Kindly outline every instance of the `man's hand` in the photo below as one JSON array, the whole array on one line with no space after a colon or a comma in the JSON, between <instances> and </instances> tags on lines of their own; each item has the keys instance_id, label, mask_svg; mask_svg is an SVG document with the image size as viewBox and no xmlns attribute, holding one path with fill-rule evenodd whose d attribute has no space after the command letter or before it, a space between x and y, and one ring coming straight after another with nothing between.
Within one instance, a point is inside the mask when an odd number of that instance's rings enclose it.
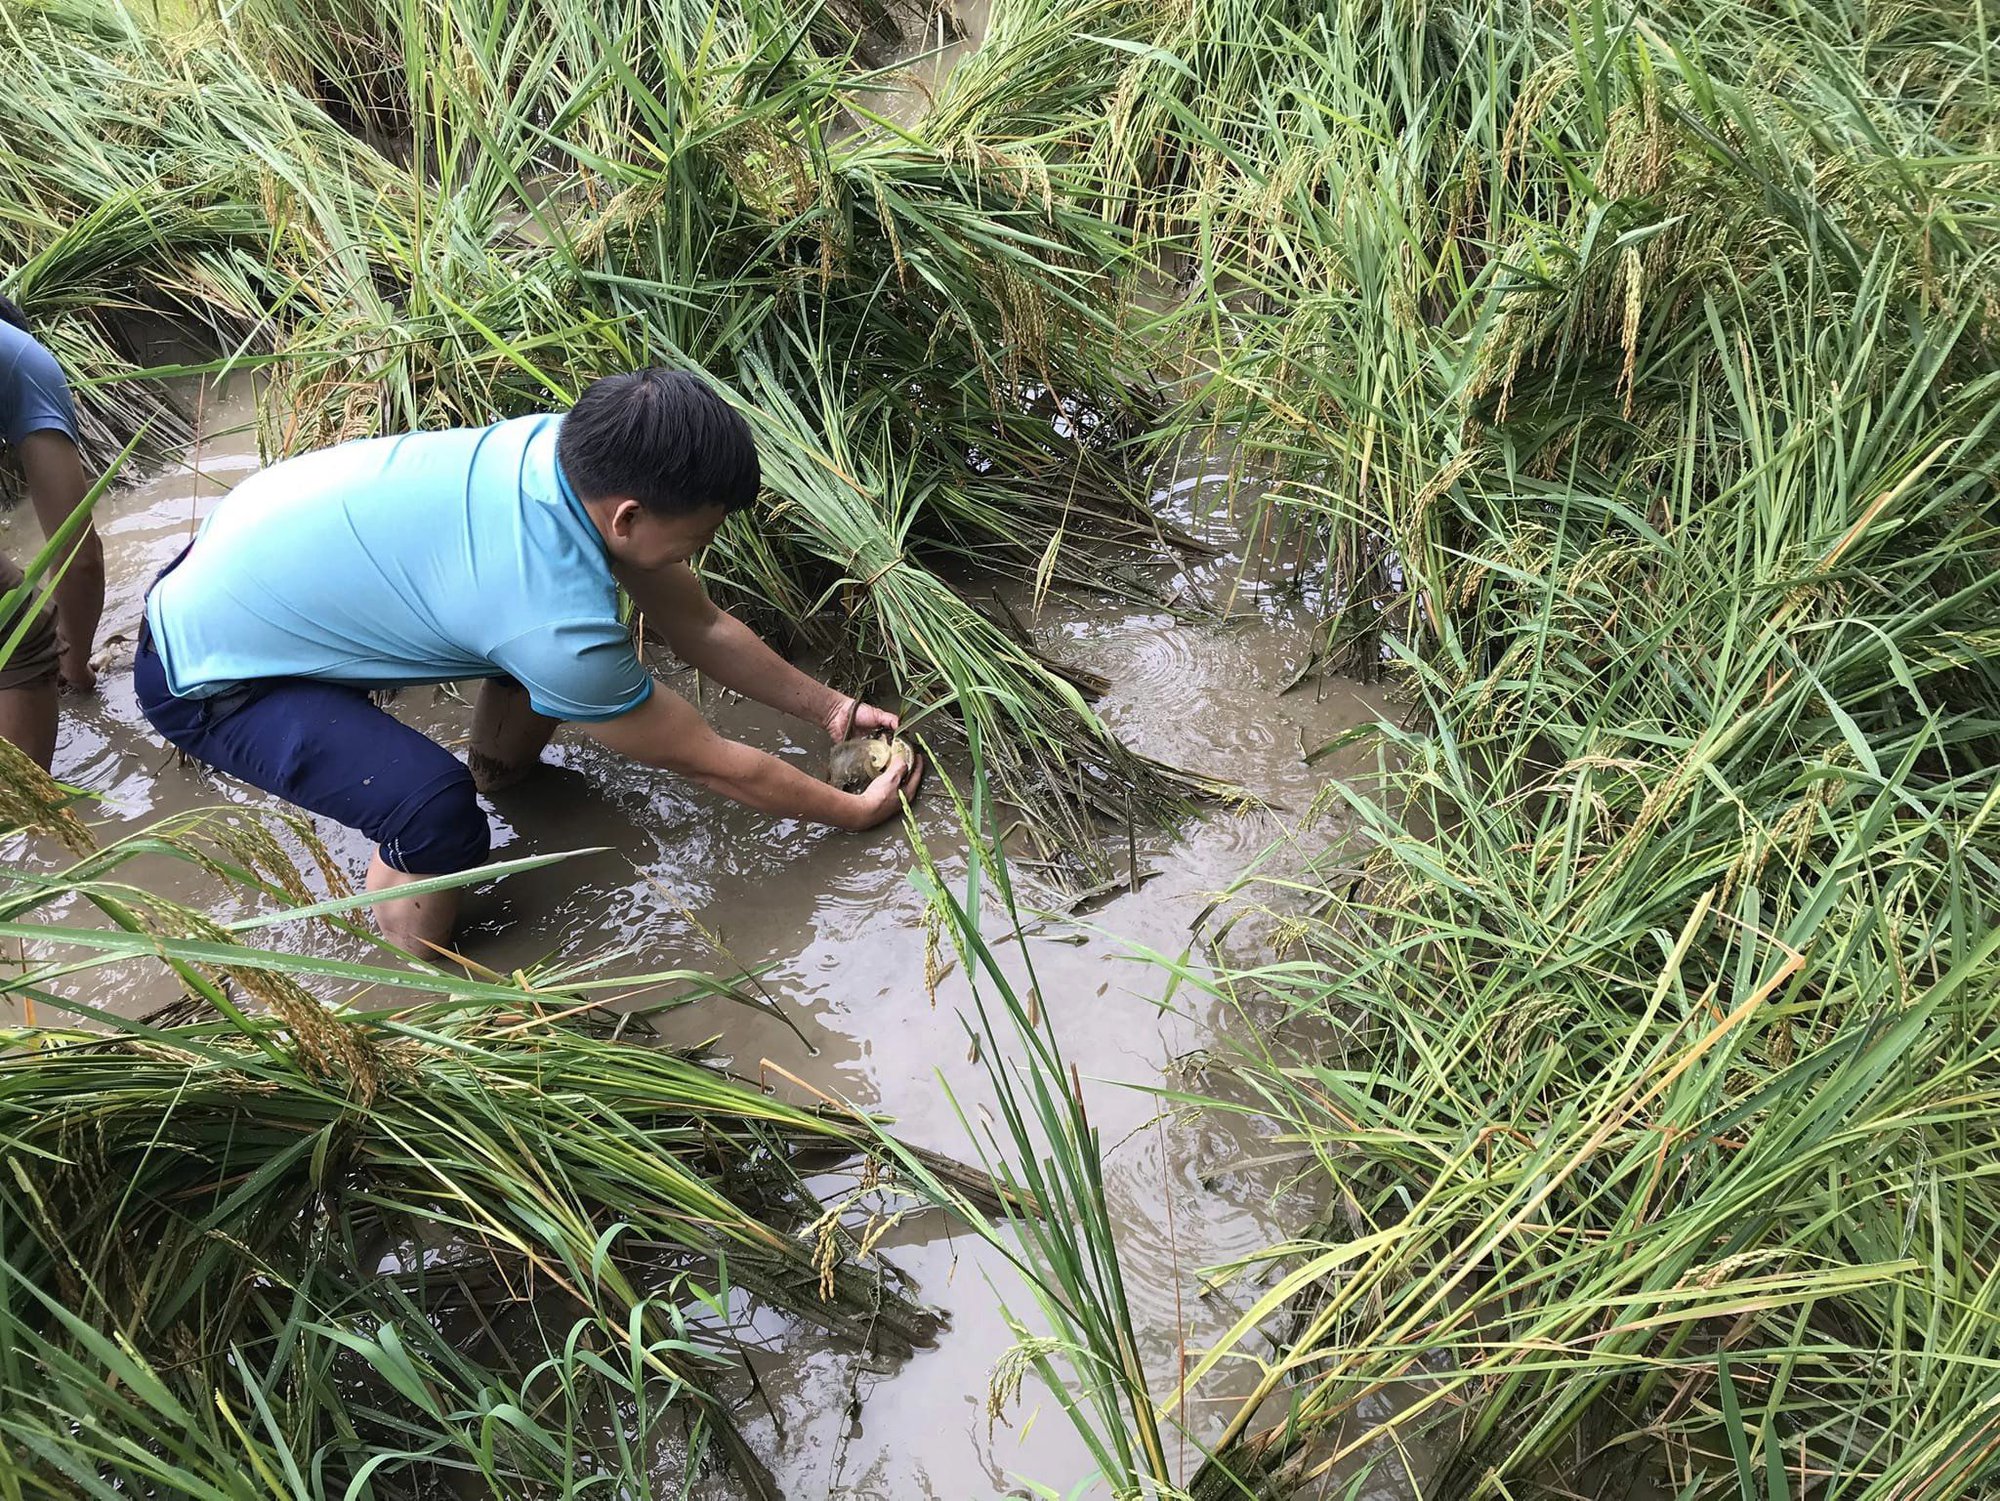
<instances>
[{"instance_id":1,"label":"man's hand","mask_svg":"<svg viewBox=\"0 0 2000 1501\"><path fill-rule=\"evenodd\" d=\"M894 734L899 728L899 717L850 697L842 696L827 715L826 725L830 738L837 743L859 735L866 735L879 730Z\"/></svg>"},{"instance_id":2,"label":"man's hand","mask_svg":"<svg viewBox=\"0 0 2000 1501\"><path fill-rule=\"evenodd\" d=\"M853 831L874 827L895 815L902 797L914 793L923 771L913 751L906 748L866 790L858 795L841 791L789 761L717 735L688 701L659 685L636 708L611 720L584 724L581 729L610 749L644 764L682 775L717 793L759 811ZM828 714L825 723L851 722L854 716Z\"/></svg>"},{"instance_id":3,"label":"man's hand","mask_svg":"<svg viewBox=\"0 0 2000 1501\"><path fill-rule=\"evenodd\" d=\"M851 796L858 809L856 821L846 826L853 832L861 832L878 826L898 813L905 798L914 799L924 771L922 759L913 752L898 751L892 758L890 765L862 792Z\"/></svg>"},{"instance_id":4,"label":"man's hand","mask_svg":"<svg viewBox=\"0 0 2000 1501\"><path fill-rule=\"evenodd\" d=\"M87 695L95 692L97 685L97 671L89 659L87 645L82 648L73 648L66 642L59 642L59 677L62 690L69 693Z\"/></svg>"}]
</instances>

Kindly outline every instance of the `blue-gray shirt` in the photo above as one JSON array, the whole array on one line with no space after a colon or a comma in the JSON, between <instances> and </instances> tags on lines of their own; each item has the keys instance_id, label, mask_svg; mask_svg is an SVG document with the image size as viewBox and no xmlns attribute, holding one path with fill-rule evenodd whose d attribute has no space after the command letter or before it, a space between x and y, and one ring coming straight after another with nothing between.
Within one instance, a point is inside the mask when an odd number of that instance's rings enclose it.
<instances>
[{"instance_id":1,"label":"blue-gray shirt","mask_svg":"<svg viewBox=\"0 0 2000 1501\"><path fill-rule=\"evenodd\" d=\"M48 430L62 431L74 441L79 439L78 423L69 388L57 361L43 345L20 329L0 319L0 436L15 445L32 433Z\"/></svg>"},{"instance_id":2,"label":"blue-gray shirt","mask_svg":"<svg viewBox=\"0 0 2000 1501\"><path fill-rule=\"evenodd\" d=\"M619 717L647 699L652 683L619 616L617 591L599 532L560 472L555 449L561 417L541 415L464 429L354 442L280 462L238 485L206 519L188 556L152 590L146 612L171 692L182 697L208 696L247 679L304 677L374 688L506 675L524 684L538 713L586 723Z\"/></svg>"}]
</instances>

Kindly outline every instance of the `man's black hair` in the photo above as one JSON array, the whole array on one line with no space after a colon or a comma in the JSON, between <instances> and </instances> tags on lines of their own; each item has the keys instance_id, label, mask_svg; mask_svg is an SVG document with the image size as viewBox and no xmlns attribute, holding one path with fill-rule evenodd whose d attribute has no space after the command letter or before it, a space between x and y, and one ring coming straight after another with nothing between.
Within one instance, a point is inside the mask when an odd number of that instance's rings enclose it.
<instances>
[{"instance_id":1,"label":"man's black hair","mask_svg":"<svg viewBox=\"0 0 2000 1501\"><path fill-rule=\"evenodd\" d=\"M3 295L0 295L0 321L11 325L24 332L32 332L26 316L17 305Z\"/></svg>"},{"instance_id":2,"label":"man's black hair","mask_svg":"<svg viewBox=\"0 0 2000 1501\"><path fill-rule=\"evenodd\" d=\"M678 516L716 505L732 511L752 505L760 488L760 468L753 437L746 421L703 380L689 373L655 367L600 379L588 387L561 423L557 455L570 484L581 497L629 496L654 513Z\"/></svg>"}]
</instances>

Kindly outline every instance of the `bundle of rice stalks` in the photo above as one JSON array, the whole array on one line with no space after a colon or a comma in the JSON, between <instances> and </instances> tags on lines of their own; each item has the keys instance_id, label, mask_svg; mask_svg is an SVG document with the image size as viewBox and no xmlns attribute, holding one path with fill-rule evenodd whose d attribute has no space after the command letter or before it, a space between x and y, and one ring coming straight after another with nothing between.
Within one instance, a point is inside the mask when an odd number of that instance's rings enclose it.
<instances>
[{"instance_id":1,"label":"bundle of rice stalks","mask_svg":"<svg viewBox=\"0 0 2000 1501\"><path fill-rule=\"evenodd\" d=\"M37 946L5 985L17 1003L86 1014L93 1029L22 1025L0 1030L0 1138L13 1169L0 1191L0 1477L21 1494L132 1488L233 1497L250 1481L310 1496L471 1483L502 1495L594 1482L635 1494L678 1489L718 1453L755 1495L778 1494L742 1442L716 1386L732 1366L746 1296L892 1356L931 1339L934 1317L862 1265L846 1222L888 1192L869 1123L796 1110L727 1077L695 1056L623 1040L589 997L614 981L490 984L422 969L375 968L254 946L253 935L287 921L339 918L365 897L298 903L304 886L276 832L238 815L193 815L83 857L65 874L0 878L0 928ZM295 904L225 925L128 883L121 866L163 853ZM128 1020L89 1000L132 963L163 967L185 985L196 1018ZM52 831L66 814L26 763L9 769L13 815ZM849 1199L826 1203L803 1185L847 1160L863 1166ZM109 929L20 920L75 898L112 920ZM619 988L684 979L683 997L726 990L694 977L644 976ZM367 998L407 991L421 998L391 1007Z\"/></svg>"},{"instance_id":2,"label":"bundle of rice stalks","mask_svg":"<svg viewBox=\"0 0 2000 1501\"><path fill-rule=\"evenodd\" d=\"M254 1019L122 1027L113 1035L16 1027L0 1039L0 1132L17 1171L0 1191L7 1451L36 1472L148 1484L224 1486L238 1473L308 1470L333 1493L364 1472L401 1490L465 1473L507 1491L631 1463L638 1475L685 1446L671 1423L691 1413L760 1484L712 1387L729 1366L733 1299L746 1292L842 1336L896 1354L930 1338L930 1317L844 1259L842 1231L820 1246L797 1233L822 1213L788 1165L799 1151L856 1155L855 1128L778 1105L697 1062L529 1012L469 1011L459 1000L364 1016L310 1008ZM648 1419L638 1435L594 1427L636 1402Z\"/></svg>"},{"instance_id":3,"label":"bundle of rice stalks","mask_svg":"<svg viewBox=\"0 0 2000 1501\"><path fill-rule=\"evenodd\" d=\"M782 487L795 467L772 465L786 540L737 536L718 557L721 592L766 617L787 617L794 642L846 657L910 695L937 681L975 683L1016 752L999 770L1052 842L1090 859L1091 813L1070 797L1073 759L1050 747L1107 747L1095 762L1132 786L1112 800L1147 820L1181 813L1196 783L1117 750L1087 704L992 626L960 632L968 608L934 572L941 562L1092 591L1150 594L1147 565L1187 542L1149 515L1129 440L1151 422L1155 400L1120 326L1129 265L1126 235L1100 220L1030 143L943 148L869 122L874 75L847 52L820 53L787 10L762 0L718 11L669 0L639 0L606 13L540 8L496 18L450 8L289 5L167 39L65 2L33 14L36 47L70 72L103 74L29 141L18 176L47 207L17 238L41 290L101 238L68 230L86 197L108 202L147 179L180 193L192 218L163 244L117 242L93 295L198 304L212 328L277 350L268 392L268 446L286 452L381 431L464 423L565 405L592 377L655 361L701 369L726 386L773 382L823 427L819 441L904 455L925 503ZM800 612L839 581L824 563L855 556L857 526L869 552L899 556L926 580L892 617ZM102 355L75 341L78 369L104 370ZM89 165L82 181L44 163L67 156ZM101 127L118 150L82 146Z\"/></svg>"},{"instance_id":4,"label":"bundle of rice stalks","mask_svg":"<svg viewBox=\"0 0 2000 1501\"><path fill-rule=\"evenodd\" d=\"M299 95L247 73L243 59L225 46L168 44L121 8L87 4L0 7L0 148L0 260L7 288L73 378L88 435L111 452L148 424L154 444L167 445L186 431L157 383L131 379L151 337L165 331L186 347L209 341L269 343L273 313L310 278L320 294L369 276L369 265L323 233L329 224L363 219L389 185L370 176L371 160Z\"/></svg>"},{"instance_id":5,"label":"bundle of rice stalks","mask_svg":"<svg viewBox=\"0 0 2000 1501\"><path fill-rule=\"evenodd\" d=\"M1243 1317L1173 1392L1150 1391L1095 1307L1049 1303L1092 1403L1075 1405L1114 1486L1281 1498L1396 1483L1457 1498L1663 1493L1942 1500L1992 1488L2000 1328L1988 1246L2000 1227L1985 1167L1995 1148L1999 887L1990 768L2000 751L1996 616L1993 126L1990 29L1938 8L1804 12L1781 39L1759 6L1348 10L1293 26L1261 53L1259 91L1195 91L1201 49L1177 44L1183 17L1128 18L1120 68L1153 70L1152 100L1203 190L1174 197L1158 172L1125 175L1204 255L1181 311L1192 397L1161 430L1225 428L1270 465L1272 504L1326 538L1329 571L1394 570L1405 587L1385 638L1414 690L1410 723L1387 727L1376 789L1328 788L1375 849L1330 855L1310 882L1246 882L1240 901L1279 910L1297 950L1237 969L1173 964L1162 981L1243 1002L1256 1048L1212 1106L1251 1113L1332 1207L1314 1230L1202 1280L1240 1289ZM1144 1442L1166 1412L1202 1413L1212 1375L1254 1370L1254 1396L1188 1436L1213 1457L1189 1477ZM1037 1274L1106 1265L1100 1224L1040 1250ZM1359 581L1330 629L1360 634L1387 584ZM1313 1044L1271 1040L1270 1003L1290 1008ZM1075 150L1133 148L1080 130Z\"/></svg>"}]
</instances>

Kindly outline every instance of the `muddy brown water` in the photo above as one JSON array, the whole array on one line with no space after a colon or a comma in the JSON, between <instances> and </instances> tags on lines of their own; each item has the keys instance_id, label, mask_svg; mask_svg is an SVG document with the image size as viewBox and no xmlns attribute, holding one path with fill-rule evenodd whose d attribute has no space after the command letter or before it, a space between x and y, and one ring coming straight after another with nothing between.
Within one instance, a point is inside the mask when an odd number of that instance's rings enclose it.
<instances>
[{"instance_id":1,"label":"muddy brown water","mask_svg":"<svg viewBox=\"0 0 2000 1501\"><path fill-rule=\"evenodd\" d=\"M1171 1392L1179 1364L1226 1328L1257 1288L1239 1283L1204 1299L1197 1272L1302 1230L1317 1207L1287 1184L1295 1166L1234 1117L1174 1115L1155 1092L1247 1024L1239 1013L1184 986L1163 1006L1168 977L1134 952L1182 953L1215 894L1260 860L1281 871L1296 861L1285 832L1333 776L1365 774L1359 758L1306 764L1305 753L1386 710L1378 693L1340 682L1279 696L1309 652L1310 613L1287 596L1281 571L1241 570L1220 478L1193 464L1161 485L1155 503L1225 546L1223 557L1184 564L1170 586L1235 602L1233 620L1184 619L1106 601L1048 599L1031 619L1043 645L1111 680L1101 713L1135 749L1234 779L1285 811L1214 812L1177 837L1142 840L1140 862L1156 874L1082 917L1047 923L1028 939L1046 1015L1084 1079L1089 1112L1107 1145L1107 1190L1143 1351L1157 1393ZM777 1068L823 1093L891 1115L904 1138L967 1160L974 1156L953 1097L977 1119L991 1084L967 1046L967 976L954 969L932 1003L924 984L923 902L907 881L913 855L898 827L853 836L760 816L670 776L634 766L565 730L540 773L492 803L496 857L600 847L599 851L483 888L467 903L466 953L497 970L613 954L620 972L753 970L799 1032L749 1007L711 1000L664 1013L657 1025L672 1042L709 1041L738 1073L800 1095ZM763 1396L743 1408L749 1436L791 1497L897 1501L1029 1494L1028 1481L1069 1493L1090 1474L1086 1455L1059 1406L1030 1380L999 1423L988 1419L989 1374L1015 1340L999 1302L1035 1325L1032 1298L1000 1257L930 1215L899 1229L883 1251L951 1321L936 1346L888 1368L767 1312L749 1321ZM207 435L185 463L106 496L98 512L111 568L101 693L65 706L56 774L96 796L101 837L118 837L173 811L222 804L267 806L262 795L177 760L139 719L129 677L130 640L146 585L222 491L258 467L246 390L208 405ZM663 666L668 683L699 700L721 732L819 769L824 735ZM134 1013L170 997L156 974L108 965L70 991ZM404 691L393 711L449 744L465 734L468 703L453 689ZM921 835L954 882L964 875L964 844L941 789L928 787L917 811ZM151 865L146 877L226 918L248 910L242 901L171 866ZM1230 1411L1226 1376L1187 1415L1195 1433L1212 1433ZM358 835L320 821L335 856L358 881L368 850ZM355 942L310 926L278 940L309 951L357 957ZM0 524L0 547L28 556L33 528L17 514ZM1383 1475L1368 1496L1411 1496L1410 1477ZM1231 934L1253 954L1263 932L1254 921ZM1341 831L1323 820L1309 837L1322 845Z\"/></svg>"}]
</instances>

